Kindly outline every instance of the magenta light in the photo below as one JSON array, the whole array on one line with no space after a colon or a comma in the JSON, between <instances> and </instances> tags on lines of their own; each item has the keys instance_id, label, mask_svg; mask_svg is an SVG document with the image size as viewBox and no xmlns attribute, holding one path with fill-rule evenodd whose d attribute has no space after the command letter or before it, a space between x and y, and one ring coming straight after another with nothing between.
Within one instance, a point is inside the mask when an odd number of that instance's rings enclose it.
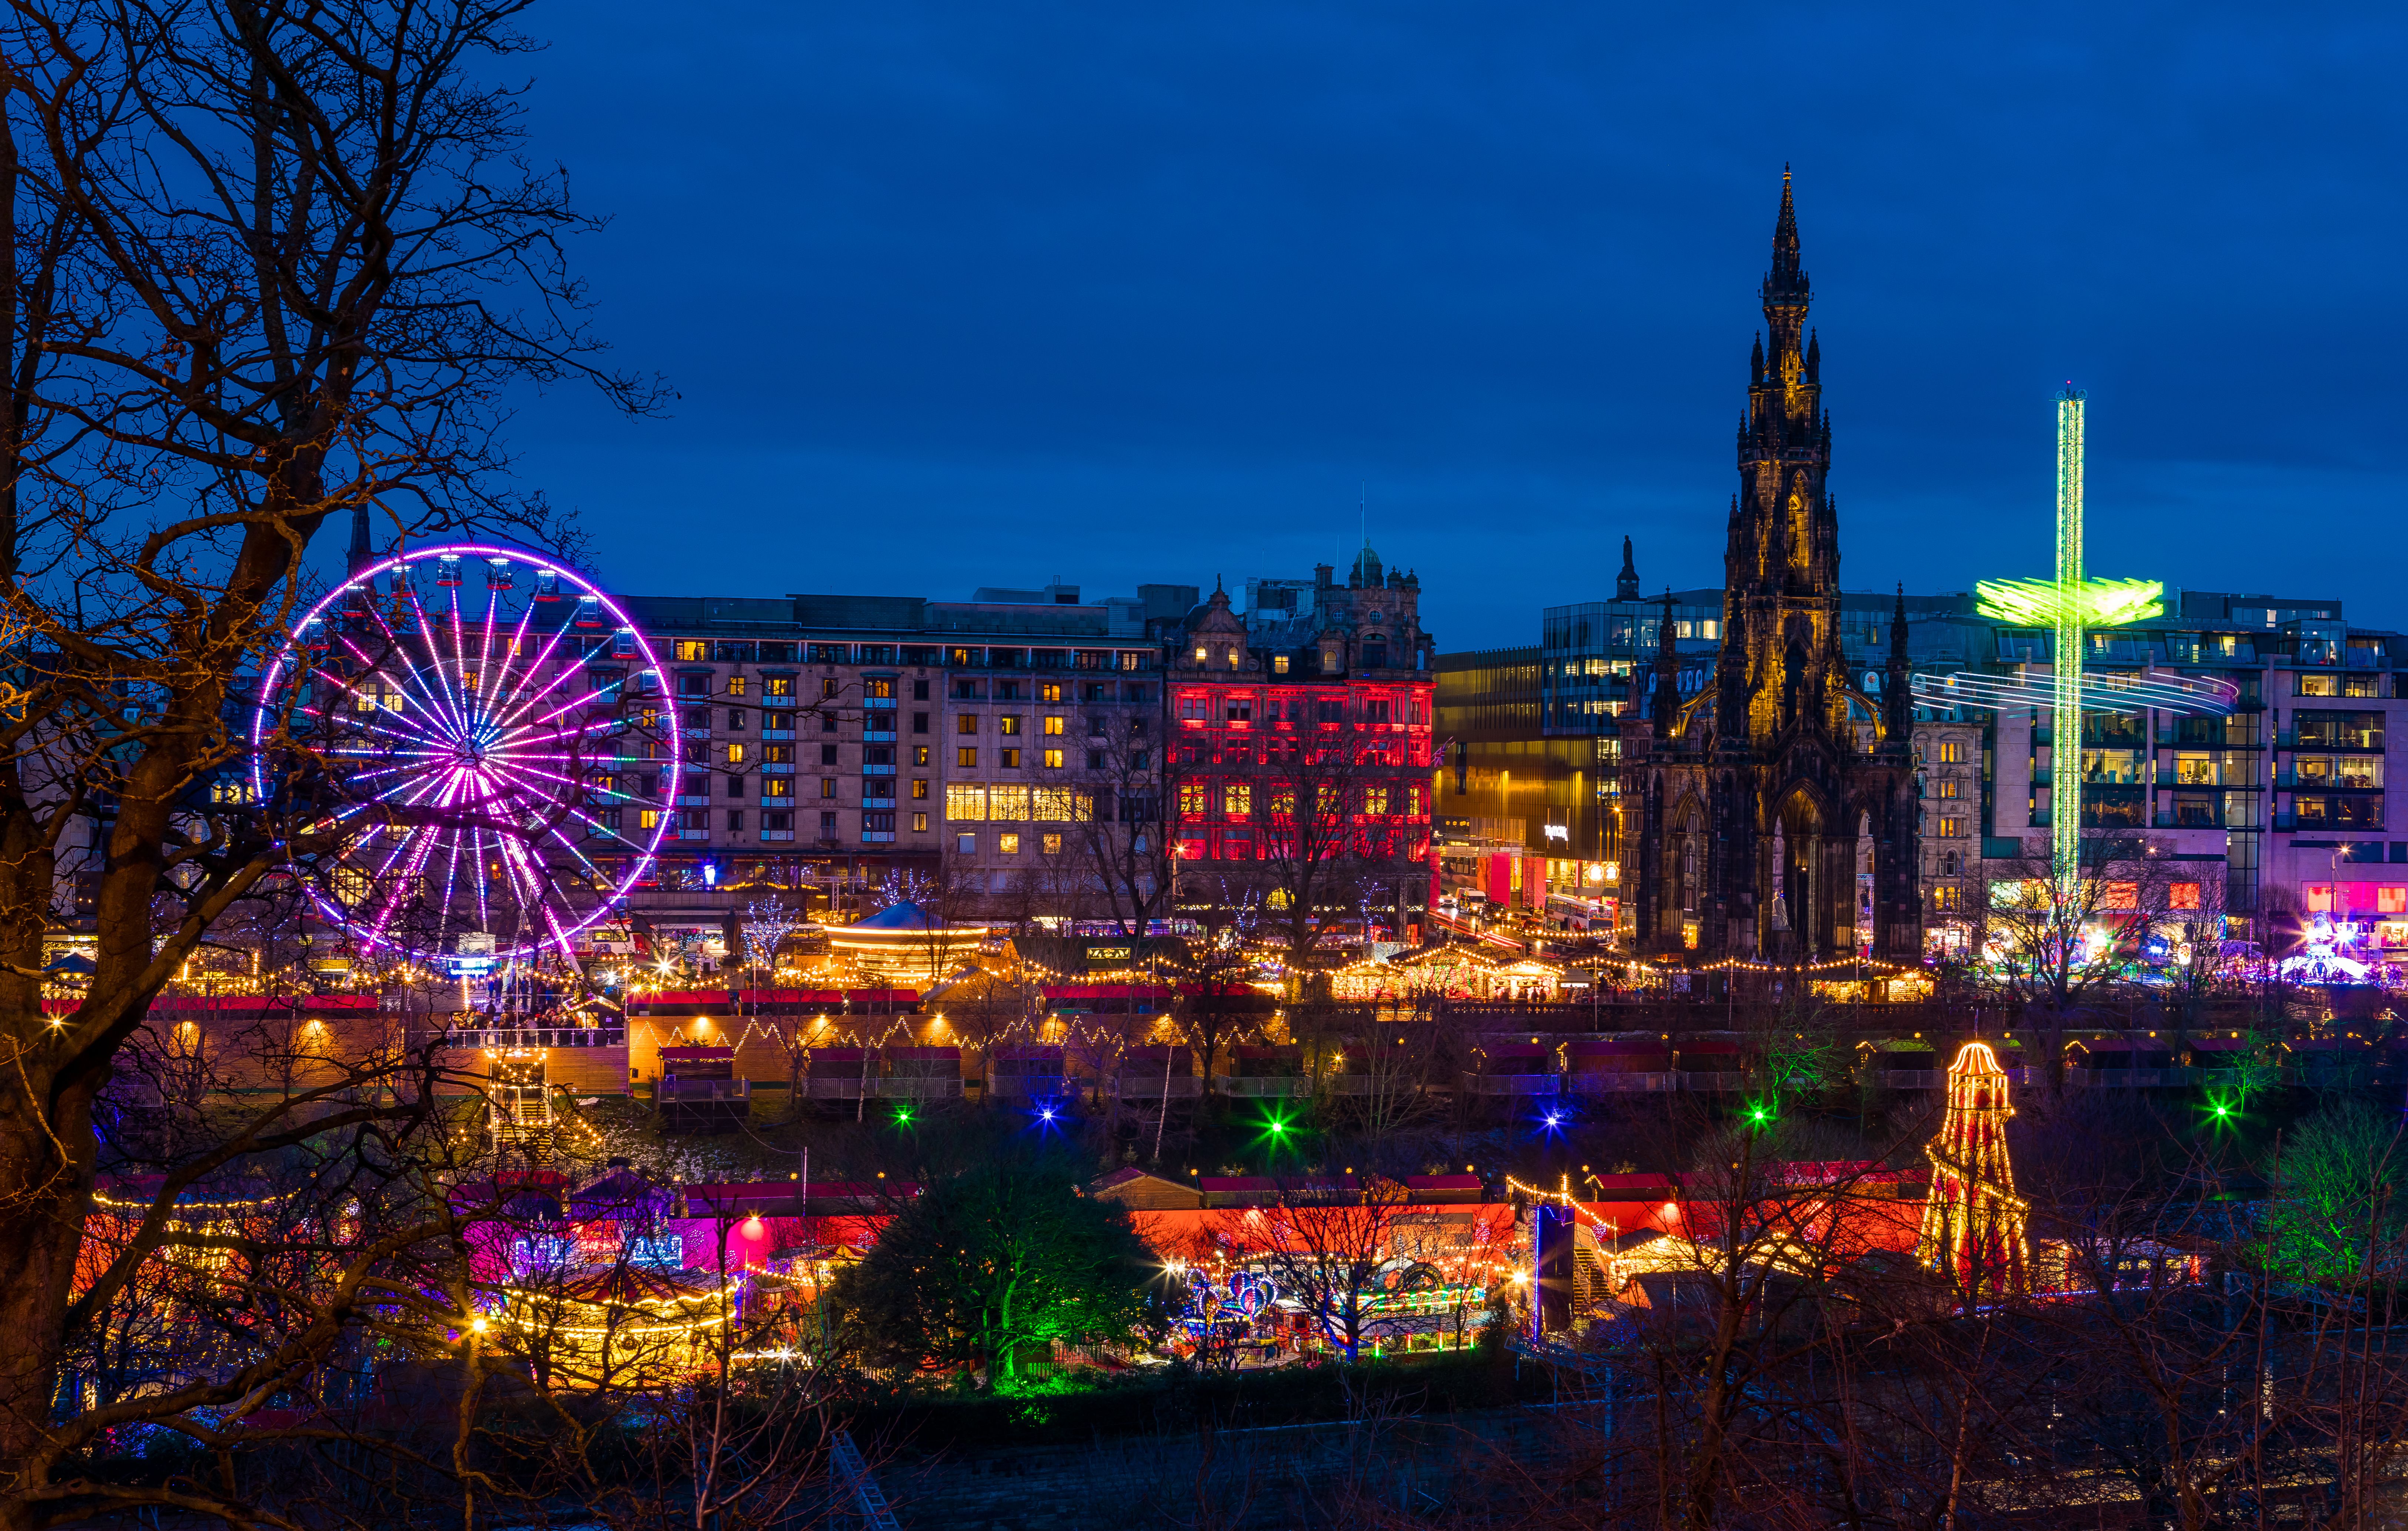
<instances>
[{"instance_id":1,"label":"magenta light","mask_svg":"<svg viewBox=\"0 0 2408 1531\"><path fill-rule=\"evenodd\" d=\"M371 892L359 908L347 908L322 889L311 893L323 918L396 951L406 943L389 933L439 854L445 884L435 947L471 929L452 902L473 891L478 927L496 936L495 956L523 958L547 949L570 956L572 937L604 919L651 867L675 820L683 756L677 709L665 691L659 698L667 744L658 822L651 832L605 829L592 812L567 805L585 789L565 767L626 767L634 759L621 752L586 754L577 746L610 726L608 719L554 726L590 699L581 694L555 696L582 674L581 663L545 679L588 597L633 644L624 663L636 672L665 673L656 652L619 603L571 569L520 550L464 542L383 559L352 577L372 588L366 610L393 651L374 659L351 632L337 638L360 673L337 678L309 668L301 637L346 594L335 590L308 609L263 674L251 728L253 794L265 799L269 782L268 735L288 712L333 735L326 754L360 764L348 779L385 803L437 819L436 823L369 823L339 864L366 877ZM429 610L416 581L396 596L397 631L372 582L400 566L444 559L507 560L535 572L513 621L503 608L504 588L489 582L475 644L467 640L468 605L453 584L446 609ZM624 873L605 892L593 889L601 869L564 825L609 836L632 853ZM559 593L561 621L537 639L535 589L548 574ZM554 880L530 841L548 838L567 855ZM340 692L299 703L290 690L306 677ZM334 810L331 823L353 823L373 805L364 802ZM468 891L459 887L463 860L470 857ZM517 930L490 931L497 917Z\"/></svg>"}]
</instances>

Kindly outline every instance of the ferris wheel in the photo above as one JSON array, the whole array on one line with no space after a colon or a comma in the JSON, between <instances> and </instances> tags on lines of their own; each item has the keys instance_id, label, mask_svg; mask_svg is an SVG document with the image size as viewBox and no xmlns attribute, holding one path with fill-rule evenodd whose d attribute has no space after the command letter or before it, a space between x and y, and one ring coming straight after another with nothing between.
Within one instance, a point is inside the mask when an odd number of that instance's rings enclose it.
<instances>
[{"instance_id":1,"label":"ferris wheel","mask_svg":"<svg viewBox=\"0 0 2408 1531\"><path fill-rule=\"evenodd\" d=\"M577 937L609 917L647 870L673 824L683 748L656 653L622 608L577 572L511 548L462 544L429 548L372 565L310 608L263 676L251 729L251 787L259 803L295 802L294 822L327 847L308 861L310 894L321 915L363 943L418 958L575 961Z\"/></svg>"}]
</instances>

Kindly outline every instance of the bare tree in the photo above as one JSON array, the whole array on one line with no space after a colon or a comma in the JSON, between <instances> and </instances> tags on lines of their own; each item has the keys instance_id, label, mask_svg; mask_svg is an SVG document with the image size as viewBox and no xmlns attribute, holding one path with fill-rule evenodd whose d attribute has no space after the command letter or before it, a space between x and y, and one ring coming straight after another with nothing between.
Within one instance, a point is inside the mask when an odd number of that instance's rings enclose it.
<instances>
[{"instance_id":1,"label":"bare tree","mask_svg":"<svg viewBox=\"0 0 2408 1531\"><path fill-rule=\"evenodd\" d=\"M1083 866L1091 873L1100 895L1101 911L1131 937L1142 937L1168 906L1176 887L1174 806L1187 767L1168 759L1157 720L1139 713L1123 720L1124 731L1112 733L1111 715L1098 715L1090 724L1107 731L1088 739L1089 766L1080 778L1081 790L1091 797L1094 809L1072 827Z\"/></svg>"},{"instance_id":2,"label":"bare tree","mask_svg":"<svg viewBox=\"0 0 2408 1531\"><path fill-rule=\"evenodd\" d=\"M1262 800L1243 807L1263 825L1261 846L1268 920L1283 939L1291 966L1302 966L1312 953L1321 909L1351 904L1364 879L1383 872L1402 873L1410 865L1396 842L1411 789L1400 767L1403 740L1368 728L1347 714L1344 701L1314 703L1340 715L1300 723L1292 733L1267 735L1263 740L1263 762L1254 781L1224 785L1223 792L1243 790Z\"/></svg>"},{"instance_id":3,"label":"bare tree","mask_svg":"<svg viewBox=\"0 0 2408 1531\"><path fill-rule=\"evenodd\" d=\"M478 525L552 536L546 508L496 489L505 392L522 382L589 379L624 408L649 408L657 391L599 368L560 245L593 222L572 209L563 179L517 161L520 101L486 66L524 49L514 0L398 7L371 0L92 7L23 0L0 23L6 64L7 326L0 357L8 393L0 429L0 599L20 624L22 708L0 723L0 1040L7 1052L0 1154L0 1269L12 1343L0 1366L0 1462L15 1485L0 1524L36 1524L86 1512L98 1491L53 1488L58 1467L109 1427L143 1420L191 1427L195 1407L242 1401L333 1341L279 1351L246 1381L159 1391L53 1424L49 1409L68 1335L99 1299L73 1288L100 1152L93 1129L101 1092L150 1002L221 919L287 869L331 854L346 831L321 780L306 771L289 803L211 793L211 778L247 748L228 723L241 689L308 595L304 555L329 515L370 506L396 536ZM425 1117L418 1098L323 1109L341 1095L296 1091L169 1174L153 1248L176 1194L229 1166L331 1131L380 1136ZM97 966L75 1010L52 1024L41 1007L41 931L64 879L90 886ZM229 1489L197 1499L109 1490L100 1499L247 1515ZM324 1310L331 1334L351 1325L366 1304L341 1294ZM349 1260L354 1295L391 1252Z\"/></svg>"}]
</instances>

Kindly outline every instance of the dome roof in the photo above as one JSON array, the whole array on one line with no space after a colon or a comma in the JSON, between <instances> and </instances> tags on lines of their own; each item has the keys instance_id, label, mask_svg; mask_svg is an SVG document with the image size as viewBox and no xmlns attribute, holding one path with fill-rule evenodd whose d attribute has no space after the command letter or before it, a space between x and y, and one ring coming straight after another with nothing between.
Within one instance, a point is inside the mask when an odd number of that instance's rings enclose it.
<instances>
[{"instance_id":1,"label":"dome roof","mask_svg":"<svg viewBox=\"0 0 2408 1531\"><path fill-rule=\"evenodd\" d=\"M1378 554L1367 542L1353 565L1353 582L1365 587L1380 585L1384 579L1383 565Z\"/></svg>"}]
</instances>

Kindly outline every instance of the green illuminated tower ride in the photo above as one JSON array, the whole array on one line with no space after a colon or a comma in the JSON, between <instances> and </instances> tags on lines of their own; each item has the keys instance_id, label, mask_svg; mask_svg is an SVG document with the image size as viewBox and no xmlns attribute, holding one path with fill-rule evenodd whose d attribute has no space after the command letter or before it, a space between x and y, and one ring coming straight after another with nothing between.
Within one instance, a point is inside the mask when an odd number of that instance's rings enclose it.
<instances>
[{"instance_id":1,"label":"green illuminated tower ride","mask_svg":"<svg viewBox=\"0 0 2408 1531\"><path fill-rule=\"evenodd\" d=\"M2085 394L2069 383L2057 396L2057 541L2055 579L1980 581L1977 585L1982 614L2019 624L2053 629L2052 695L2051 872L2059 899L2070 898L2079 874L2079 839L2082 818L2082 724L2086 629L2141 621L2162 612L2162 585L2153 580L2086 579L2083 568Z\"/></svg>"},{"instance_id":2,"label":"green illuminated tower ride","mask_svg":"<svg viewBox=\"0 0 2408 1531\"><path fill-rule=\"evenodd\" d=\"M2052 729L2052 873L2060 890L2070 889L2078 861L2082 786L2082 675L2085 654L2084 612L2077 595L2083 581L2085 393L2068 383L2057 398L2056 603Z\"/></svg>"}]
</instances>

